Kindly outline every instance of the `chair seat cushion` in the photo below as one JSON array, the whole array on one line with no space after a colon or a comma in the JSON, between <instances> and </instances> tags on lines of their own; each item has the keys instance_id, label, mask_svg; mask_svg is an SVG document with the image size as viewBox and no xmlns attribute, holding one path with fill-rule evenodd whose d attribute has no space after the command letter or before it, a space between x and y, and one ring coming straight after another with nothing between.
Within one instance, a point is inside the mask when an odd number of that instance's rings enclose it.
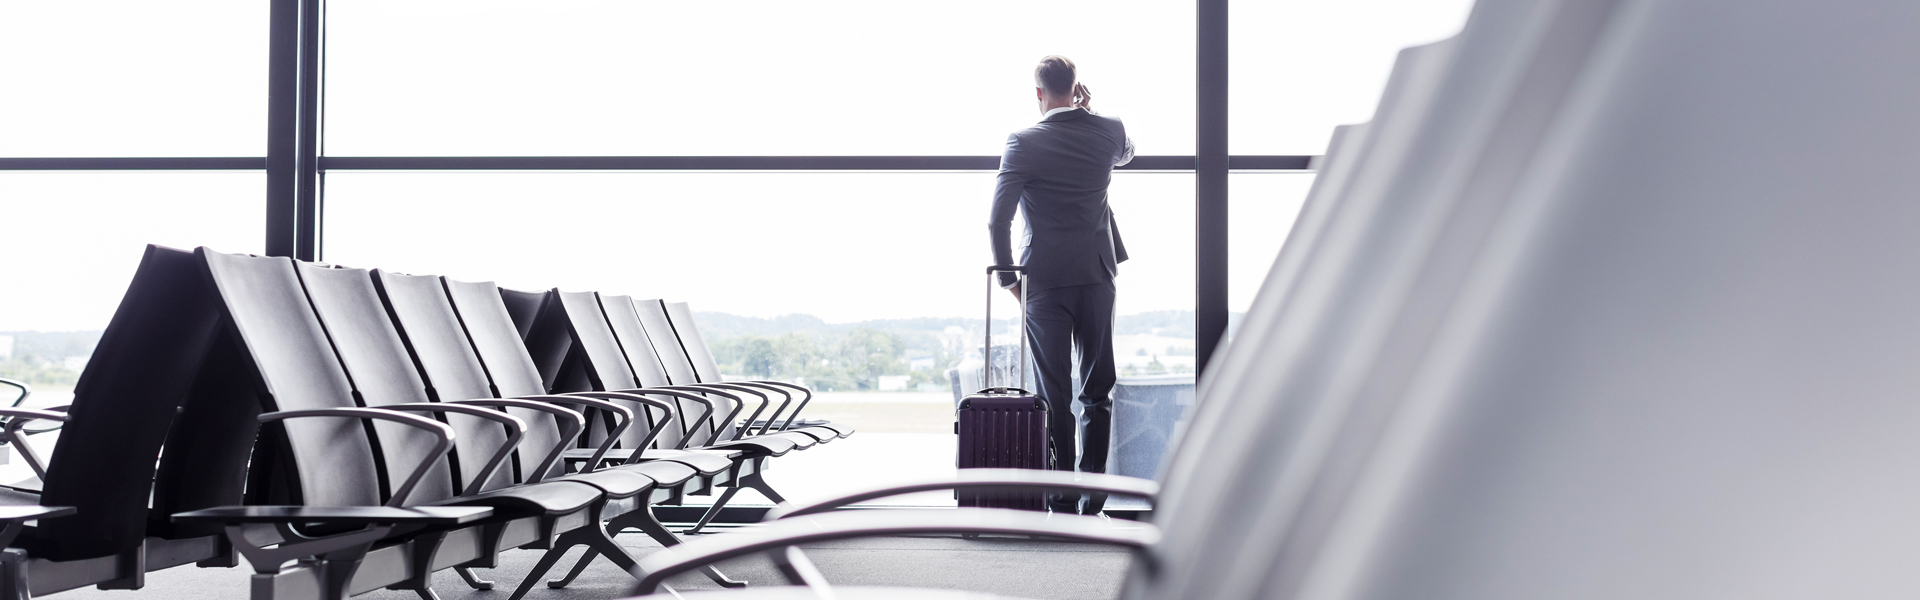
<instances>
[{"instance_id":1,"label":"chair seat cushion","mask_svg":"<svg viewBox=\"0 0 1920 600\"><path fill-rule=\"evenodd\" d=\"M693 468L703 475L712 475L723 472L734 465L734 460L729 456L736 456L736 452L686 450L648 450L642 453L640 464L663 461L682 464Z\"/></svg>"},{"instance_id":2,"label":"chair seat cushion","mask_svg":"<svg viewBox=\"0 0 1920 600\"><path fill-rule=\"evenodd\" d=\"M656 482L643 474L617 470L602 469L591 472L583 473L574 473L546 479L541 483L560 481L584 483L596 487L608 497L617 498L631 497L647 491L654 487Z\"/></svg>"},{"instance_id":3,"label":"chair seat cushion","mask_svg":"<svg viewBox=\"0 0 1920 600\"><path fill-rule=\"evenodd\" d=\"M678 462L664 461L652 461L618 466L610 470L630 472L646 476L655 482L656 487L669 488L683 484L690 480L698 474L694 468Z\"/></svg>"},{"instance_id":4,"label":"chair seat cushion","mask_svg":"<svg viewBox=\"0 0 1920 600\"><path fill-rule=\"evenodd\" d=\"M445 506L485 506L497 509L495 519L508 519L532 516L557 516L580 511L605 496L599 488L585 483L566 481L555 481L499 489L472 496L455 497L431 504Z\"/></svg>"}]
</instances>

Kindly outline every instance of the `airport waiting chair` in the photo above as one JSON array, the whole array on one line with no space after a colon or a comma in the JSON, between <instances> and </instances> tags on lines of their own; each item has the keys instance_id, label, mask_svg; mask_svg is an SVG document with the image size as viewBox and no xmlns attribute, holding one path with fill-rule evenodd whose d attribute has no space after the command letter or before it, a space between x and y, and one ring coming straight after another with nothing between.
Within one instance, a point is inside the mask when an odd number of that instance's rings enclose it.
<instances>
[{"instance_id":1,"label":"airport waiting chair","mask_svg":"<svg viewBox=\"0 0 1920 600\"><path fill-rule=\"evenodd\" d=\"M771 385L749 381L702 381L687 358L680 335L664 322L664 313L650 313L642 309L651 304L659 304L659 300L635 300L630 296L613 296L601 293L601 308L607 312L607 321L634 371L634 377L641 387L683 387L714 391L714 396L732 401L730 412L700 422L701 428L686 434L705 437L705 444L748 438L767 440L791 440L798 451L839 438L836 432L823 429L808 431L766 431L767 427L760 427L760 433L753 433L750 426L737 424L772 420L793 405L793 390L803 390L808 398L813 398L811 390L786 383ZM747 395L760 401L751 415L739 420L740 400L747 400ZM781 394L780 406L769 415L765 411L772 402L771 394Z\"/></svg>"},{"instance_id":2,"label":"airport waiting chair","mask_svg":"<svg viewBox=\"0 0 1920 600\"><path fill-rule=\"evenodd\" d=\"M256 598L340 598L384 587L413 590L429 596L428 576L439 569L490 564L500 549L545 546L556 536L583 527L595 527L594 513L605 501L605 493L590 484L562 481L486 489L485 482L459 491L451 475L457 470L445 457L456 438L453 426L408 413L459 404L397 401L418 378L404 382L412 363L402 349L397 358L404 370L364 359L381 340L377 321L341 319L339 309L359 300L348 287L329 285L367 280L364 272L294 264L288 259L219 254L202 248L196 253L204 260L235 338L242 341L261 408L270 411L249 471L249 495L255 505L209 509L174 515L177 522L225 526L229 539L254 566L253 593ZM511 415L475 405L460 413L512 426L509 441L517 442L524 425ZM496 468L512 443L496 448L476 448ZM273 522L279 535L265 538L243 525ZM381 506L406 509L418 518L396 521L393 511L364 511ZM366 419L404 425L410 429L362 426ZM301 523L329 523L320 531L300 532ZM490 481L490 472L468 474L470 482ZM316 312L335 315L331 333ZM353 378L342 367L357 365ZM289 567L282 562L305 558Z\"/></svg>"},{"instance_id":3,"label":"airport waiting chair","mask_svg":"<svg viewBox=\"0 0 1920 600\"><path fill-rule=\"evenodd\" d=\"M509 402L507 411L525 411L516 402L547 401L581 406L606 402L602 400L538 394L539 381L525 352L508 352L490 365L483 365L475 345L514 348L513 324L498 293L491 284L450 281L433 276L405 275L375 270L372 275L390 314L434 394L441 398L474 396L485 398L522 391L532 392ZM693 467L677 461L659 460L602 469L588 468L588 473L567 473L560 458L576 435L554 435L553 427L532 428L547 431L530 448L554 448L552 453L537 456L521 453L518 472L522 481L593 479L624 476L645 478L647 494L625 494L609 503L599 515L604 519L615 519L631 513L641 529L666 547L680 541L651 515L650 504L677 499L698 474ZM599 533L581 532L564 535L547 550L538 565L525 576L511 598L522 598L567 550L580 545L592 547L596 556L609 538L604 528ZM457 289L466 300L463 311L456 311L449 294ZM724 584L737 584L714 569L707 576ZM531 410L523 417L531 422L543 416ZM555 582L563 587L577 572Z\"/></svg>"},{"instance_id":4,"label":"airport waiting chair","mask_svg":"<svg viewBox=\"0 0 1920 600\"><path fill-rule=\"evenodd\" d=\"M4 408L5 433L43 480L41 491L0 490L0 536L7 550L0 554L0 598L23 599L92 585L104 589L140 589L146 572L195 563L205 566L228 566L235 559L217 531L175 526L164 520L169 512L236 503L242 491L238 481L193 468L195 461L216 464L244 461L248 440L220 451L224 423L250 420L257 409L250 401L232 403L231 387L210 380L232 367L218 323L219 316L192 253L149 245L65 411ZM33 423L63 423L63 431L44 463L17 436Z\"/></svg>"},{"instance_id":5,"label":"airport waiting chair","mask_svg":"<svg viewBox=\"0 0 1920 600\"><path fill-rule=\"evenodd\" d=\"M636 301L632 302L644 323L655 324L662 322L661 314L679 342L680 348L690 360L694 378L704 383L722 383L724 379L710 349L699 332L689 306L684 302L668 303L658 300ZM783 394L788 399L760 424L760 434L765 436L770 430L789 431L804 431L810 434L822 433L819 428L832 432L833 436L818 436L823 442L850 436L856 430L851 426L824 421L799 421L798 417L812 399L811 390L792 383L770 380L728 382L741 385L758 387ZM783 422L778 420L795 392L803 394L798 404ZM757 424L750 418L742 427L751 427ZM654 307L648 304L658 304L663 313L656 313Z\"/></svg>"}]
</instances>

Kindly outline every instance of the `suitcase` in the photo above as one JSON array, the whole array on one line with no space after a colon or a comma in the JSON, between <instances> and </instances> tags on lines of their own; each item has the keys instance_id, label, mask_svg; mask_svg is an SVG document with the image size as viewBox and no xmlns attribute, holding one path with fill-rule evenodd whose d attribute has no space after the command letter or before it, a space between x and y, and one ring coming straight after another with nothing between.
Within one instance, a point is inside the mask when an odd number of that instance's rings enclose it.
<instances>
[{"instance_id":1,"label":"suitcase","mask_svg":"<svg viewBox=\"0 0 1920 600\"><path fill-rule=\"evenodd\" d=\"M988 285L987 327L983 358L987 365L983 378L988 387L961 400L957 408L958 468L1018 468L1043 470L1052 468L1052 453L1047 440L1047 405L1040 397L1026 390L1026 355L1027 341L1024 316L1020 319L1020 356L1013 369L1020 371L1020 387L994 386L991 329L991 310L996 273L1007 271L1019 273L1022 292L1020 308L1025 309L1026 278L1023 267L996 266L987 268ZM959 506L1021 509L1046 511L1045 493L1034 491L1003 492L991 491L961 491L956 493Z\"/></svg>"}]
</instances>

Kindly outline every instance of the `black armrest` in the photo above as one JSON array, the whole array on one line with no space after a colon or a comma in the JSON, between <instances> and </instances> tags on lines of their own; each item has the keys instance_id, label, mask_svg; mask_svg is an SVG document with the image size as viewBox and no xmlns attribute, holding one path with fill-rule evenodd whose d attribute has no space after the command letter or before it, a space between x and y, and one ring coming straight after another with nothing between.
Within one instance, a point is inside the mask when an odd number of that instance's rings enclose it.
<instances>
[{"instance_id":1,"label":"black armrest","mask_svg":"<svg viewBox=\"0 0 1920 600\"><path fill-rule=\"evenodd\" d=\"M656 388L633 388L635 389L619 390L620 393L637 394L653 394L685 399L697 402L703 406L702 412L698 418L689 420L682 415L675 417L681 422L682 437L675 449L684 449L691 438L692 424L703 422L714 412L713 401L699 394L670 389ZM675 415L675 411L670 411L669 416ZM649 437L647 442L651 443L653 438Z\"/></svg>"},{"instance_id":2,"label":"black armrest","mask_svg":"<svg viewBox=\"0 0 1920 600\"><path fill-rule=\"evenodd\" d=\"M4 385L16 388L20 391L19 396L15 398L9 406L14 407L18 407L22 405L32 392L31 386L23 382L4 378L0 378L0 385Z\"/></svg>"},{"instance_id":3,"label":"black armrest","mask_svg":"<svg viewBox=\"0 0 1920 600\"><path fill-rule=\"evenodd\" d=\"M387 506L401 507L407 497L436 461L441 460L451 448L455 435L451 427L435 420L400 412L368 408L331 408L273 412L260 415L258 420L263 423L295 418L329 417L385 420L415 427L436 435L439 439L435 448L405 480L401 485L395 487Z\"/></svg>"},{"instance_id":4,"label":"black armrest","mask_svg":"<svg viewBox=\"0 0 1920 600\"><path fill-rule=\"evenodd\" d=\"M863 501L911 493L944 490L1028 490L1096 492L1153 499L1159 491L1159 484L1151 480L1115 475L1027 469L971 469L960 469L957 477L932 480L865 490L799 505L776 506L767 513L764 520L769 521L825 512L844 506Z\"/></svg>"},{"instance_id":5,"label":"black armrest","mask_svg":"<svg viewBox=\"0 0 1920 600\"><path fill-rule=\"evenodd\" d=\"M0 549L9 546L24 529L27 522L42 519L70 516L77 511L74 507L62 506L9 505L0 507Z\"/></svg>"},{"instance_id":6,"label":"black armrest","mask_svg":"<svg viewBox=\"0 0 1920 600\"><path fill-rule=\"evenodd\" d=\"M416 524L445 526L466 524L490 517L494 510L489 507L457 506L389 507L353 506L347 507L305 506L226 506L179 513L172 516L173 521L179 523L250 524L311 524L360 525Z\"/></svg>"},{"instance_id":7,"label":"black armrest","mask_svg":"<svg viewBox=\"0 0 1920 600\"><path fill-rule=\"evenodd\" d=\"M15 408L0 408L0 417L9 417L0 428L0 434L6 443L18 447L21 454L37 477L44 481L46 473L44 464L35 452L19 435L26 424L34 420L66 421L68 417L66 413L52 410Z\"/></svg>"},{"instance_id":8,"label":"black armrest","mask_svg":"<svg viewBox=\"0 0 1920 600\"><path fill-rule=\"evenodd\" d=\"M674 406L668 402L625 391L582 391L580 392L570 392L565 395L610 400L616 399L635 402L647 407L657 408L663 411L666 416L661 422L652 426L637 447L648 447L674 418ZM651 421L651 413L642 408L644 415ZM616 434L610 437L619 437Z\"/></svg>"},{"instance_id":9,"label":"black armrest","mask_svg":"<svg viewBox=\"0 0 1920 600\"><path fill-rule=\"evenodd\" d=\"M509 431L508 439L479 472L469 480L469 485L462 495L472 495L480 493L484 485L512 453L524 437L527 427L524 421L503 411L493 410L474 405L440 402L432 403L409 403L380 406L383 410L446 412L456 413L494 421L504 425Z\"/></svg>"},{"instance_id":10,"label":"black armrest","mask_svg":"<svg viewBox=\"0 0 1920 600\"><path fill-rule=\"evenodd\" d=\"M312 557L355 558L362 556L376 543L392 535L415 531L432 526L452 526L470 523L493 516L491 507L393 507L227 506L173 514L174 522L223 524L229 542L260 574L273 574L289 561ZM310 537L295 531L294 527L307 524L358 525L361 529L320 537ZM245 534L250 524L272 524L281 532L281 539L266 543L255 542ZM415 419L430 420L410 415L401 415Z\"/></svg>"},{"instance_id":11,"label":"black armrest","mask_svg":"<svg viewBox=\"0 0 1920 600\"><path fill-rule=\"evenodd\" d=\"M753 413L746 417L745 424L738 429L731 439L736 441L746 436L751 431L751 423L757 419L770 405L770 398L766 392L756 388L732 383L716 383L697 384L701 387L726 390L755 395L760 399L760 404ZM723 425L732 426L733 421L729 420Z\"/></svg>"},{"instance_id":12,"label":"black armrest","mask_svg":"<svg viewBox=\"0 0 1920 600\"><path fill-rule=\"evenodd\" d=\"M757 381L739 381L735 382L727 382L730 384L757 388L782 395L783 401L762 423L760 430L757 435L765 435L771 430L773 425L793 402L793 394L786 389ZM757 421L757 417L747 419L743 426L750 429L753 423Z\"/></svg>"},{"instance_id":13,"label":"black armrest","mask_svg":"<svg viewBox=\"0 0 1920 600\"><path fill-rule=\"evenodd\" d=\"M704 536L659 551L639 561L638 570L645 573L636 590L637 594L652 593L670 577L720 561L806 543L877 536L950 533L1032 535L1071 540L1121 545L1135 550L1135 560L1150 560L1143 550L1160 541L1160 530L1145 524L1129 529L1118 529L1102 518L1073 515L1061 515L999 509L960 508L948 510L877 510L818 515L770 522L751 530L724 535Z\"/></svg>"},{"instance_id":14,"label":"black armrest","mask_svg":"<svg viewBox=\"0 0 1920 600\"><path fill-rule=\"evenodd\" d=\"M764 385L776 386L801 392L803 396L799 404L778 429L784 430L789 429L811 400L812 394L811 390L803 386L785 382L770 380L760 380L753 382Z\"/></svg>"},{"instance_id":15,"label":"black armrest","mask_svg":"<svg viewBox=\"0 0 1920 600\"><path fill-rule=\"evenodd\" d=\"M548 413L554 416L561 428L561 435L555 446L532 474L527 476L525 483L538 483L576 440L584 429L584 419L579 412L550 403L518 399L489 399L457 400L453 403L477 405L520 408Z\"/></svg>"},{"instance_id":16,"label":"black armrest","mask_svg":"<svg viewBox=\"0 0 1920 600\"><path fill-rule=\"evenodd\" d=\"M618 440L619 435L629 427L634 416L630 409L602 399L571 395L536 395L520 397L519 399L595 408L605 411L616 419L615 429L609 433L608 439L600 445L596 458L583 467L583 471L591 471L597 468L605 454Z\"/></svg>"},{"instance_id":17,"label":"black armrest","mask_svg":"<svg viewBox=\"0 0 1920 600\"><path fill-rule=\"evenodd\" d=\"M649 389L675 390L700 394L711 394L732 400L734 404L733 408L728 414L717 421L708 437L702 445L712 445L720 441L719 436L724 429L724 424L730 424L744 408L744 400L738 396L720 388L710 387L706 384L690 384L686 385L662 386ZM763 399L763 409L765 404Z\"/></svg>"}]
</instances>

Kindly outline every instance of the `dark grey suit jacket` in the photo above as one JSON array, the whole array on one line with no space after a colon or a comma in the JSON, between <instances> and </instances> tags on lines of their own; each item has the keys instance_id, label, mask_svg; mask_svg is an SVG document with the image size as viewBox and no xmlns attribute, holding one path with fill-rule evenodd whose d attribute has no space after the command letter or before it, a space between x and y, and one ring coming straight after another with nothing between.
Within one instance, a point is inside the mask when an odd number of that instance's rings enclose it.
<instances>
[{"instance_id":1,"label":"dark grey suit jacket","mask_svg":"<svg viewBox=\"0 0 1920 600\"><path fill-rule=\"evenodd\" d=\"M989 226L995 264L1013 264L1010 231L1016 205L1024 212L1027 226L1027 246L1019 264L1026 265L1031 289L1041 289L1108 282L1117 274L1117 264L1128 258L1108 203L1107 192L1113 167L1130 162L1134 149L1120 120L1076 109L1050 115L1033 127L1010 135L1003 155ZM1011 286L1015 278L1010 274L1002 275L1002 286Z\"/></svg>"}]
</instances>

